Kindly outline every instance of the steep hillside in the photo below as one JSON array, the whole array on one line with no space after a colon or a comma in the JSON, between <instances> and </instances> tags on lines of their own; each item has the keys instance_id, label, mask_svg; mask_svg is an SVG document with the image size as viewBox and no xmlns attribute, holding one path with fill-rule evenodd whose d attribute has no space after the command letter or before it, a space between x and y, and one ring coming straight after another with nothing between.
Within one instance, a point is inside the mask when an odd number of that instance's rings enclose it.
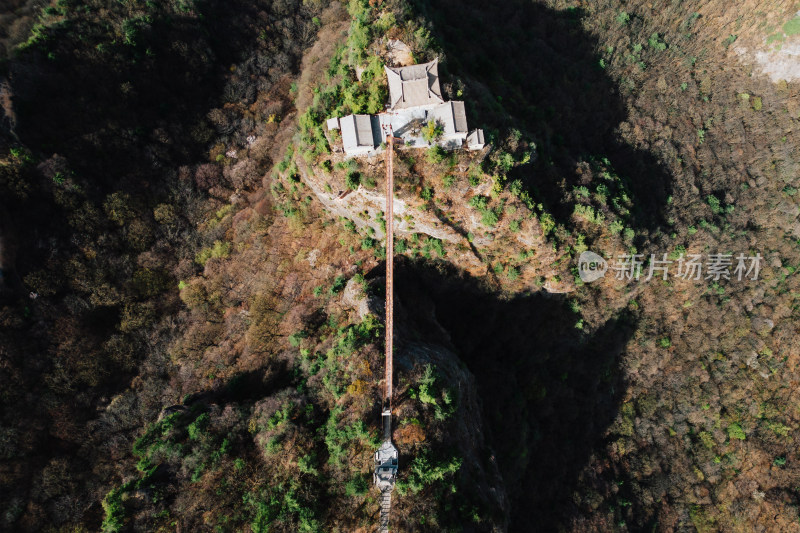
<instances>
[{"instance_id":1,"label":"steep hillside","mask_svg":"<svg viewBox=\"0 0 800 533\"><path fill-rule=\"evenodd\" d=\"M796 522L792 436L797 426L797 405L790 384L796 380L793 339L798 252L795 151L796 91L791 84L755 75L732 48L739 35L754 39L751 29L792 14L784 5L729 11L721 4L644 5L607 3L587 8L564 2L547 5L512 2L487 12L483 3L416 3L414 9L430 32L381 32L380 24L373 25L373 53L383 57L388 37L405 39L420 62L438 55L453 84L445 89L467 101L478 124L490 128L491 154L480 160L462 153L449 157L408 148L401 152L401 210L395 220L432 236L435 245L410 249L411 257L430 255L441 239L445 261L456 267L445 279L423 275L421 283L434 298L434 310L478 380L511 503L511 530L542 519L552 528L664 528L731 529L742 523L781 530ZM699 279L643 280L627 283L612 276L586 287L575 275L576 256L589 247L612 260L625 253L666 254L675 269L681 255L723 253L764 257L758 280ZM316 162L319 169L309 177L301 160L296 165L318 195L320 182L333 183L332 194L361 183L359 189L330 207L350 219L367 244L380 232L380 204L368 189L381 190L380 166L343 164L314 147L314 126L306 127L304 159ZM369 112L368 103L339 103L332 95L345 94L350 83L335 58L307 116L320 120L337 112ZM486 290L497 293L571 292L563 313L553 310L550 298L513 297L513 315L504 315L505 303L487 304ZM472 290L452 276L461 270L479 278ZM485 277L473 265L475 258L491 268ZM349 38L358 34L358 13Z\"/></svg>"},{"instance_id":2,"label":"steep hillside","mask_svg":"<svg viewBox=\"0 0 800 533\"><path fill-rule=\"evenodd\" d=\"M512 501L512 525L546 515L556 525L580 529L638 528L720 530L763 526L772 531L796 528L796 490L790 481L795 470L794 437L797 426L795 335L797 246L796 152L796 88L784 82L775 84L730 58L738 29L730 29L728 5L709 3L606 3L581 8L564 2L545 7L508 3L492 20L480 3L446 3L419 7L432 21L450 65L488 89L516 124L538 146L538 158L516 171L571 232L576 253L582 243L612 259L620 253L668 254L673 261L685 253L760 253L765 259L758 282L671 280L625 283L606 276L605 282L577 288L573 296L582 331L602 331L597 318L627 313L634 329L617 359L617 378L624 383L613 422L599 432L587 456L559 456L576 465L577 475L560 477L562 484L540 487L535 466L521 483L533 491L514 490L508 471L502 469ZM506 377L484 383L484 398L504 414L489 429L508 427L507 412L522 411L533 429L551 421L561 430L564 417L549 417L547 396L535 379L525 402L509 394L507 400L487 392L501 390ZM609 171L596 163L610 164L626 184L630 213L626 216L608 192ZM528 440L526 454L547 461L552 429ZM777 13L778 5L746 13L737 23L747 27ZM520 350L520 360L546 361L549 349ZM618 231L612 212L622 215L621 244L608 234ZM588 361L564 372L565 380L585 370ZM564 429L566 442L573 442L574 428ZM469 37L479 30L486 37L479 43ZM443 23L459 15L459 25Z\"/></svg>"},{"instance_id":3,"label":"steep hillside","mask_svg":"<svg viewBox=\"0 0 800 533\"><path fill-rule=\"evenodd\" d=\"M396 398L394 439L402 458L391 523L395 531L791 531L799 529L797 432L800 425L796 331L800 234L797 152L800 108L796 83L767 69L757 52L792 45L796 7L790 2L610 1L514 0L491 6L476 0L289 1L266 2L58 0L39 14L23 1L0 13L7 59L2 63L0 165L0 454L1 528L16 531L375 531L379 496L371 486L372 455L379 442L385 222L383 157L345 159L325 118L382 111L388 95L382 66L393 63L399 39L407 61L439 60L444 97L465 101L470 127L483 127L489 145L479 152L399 147L396 156ZM681 257L717 253L763 257L756 280L677 277ZM583 283L577 258L590 249L612 264L604 279ZM615 275L614 265L625 254L643 254L643 274L636 280ZM672 262L669 279L648 275L650 254Z\"/></svg>"}]
</instances>

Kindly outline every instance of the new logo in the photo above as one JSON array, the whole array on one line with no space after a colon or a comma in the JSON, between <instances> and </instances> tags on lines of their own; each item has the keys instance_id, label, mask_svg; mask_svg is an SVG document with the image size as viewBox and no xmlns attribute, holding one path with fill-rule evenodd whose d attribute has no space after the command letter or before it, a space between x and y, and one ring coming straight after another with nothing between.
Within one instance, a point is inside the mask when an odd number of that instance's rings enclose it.
<instances>
[{"instance_id":1,"label":"new logo","mask_svg":"<svg viewBox=\"0 0 800 533\"><path fill-rule=\"evenodd\" d=\"M608 263L602 256L590 251L584 251L579 257L578 267L580 279L587 284L603 277L608 269Z\"/></svg>"}]
</instances>

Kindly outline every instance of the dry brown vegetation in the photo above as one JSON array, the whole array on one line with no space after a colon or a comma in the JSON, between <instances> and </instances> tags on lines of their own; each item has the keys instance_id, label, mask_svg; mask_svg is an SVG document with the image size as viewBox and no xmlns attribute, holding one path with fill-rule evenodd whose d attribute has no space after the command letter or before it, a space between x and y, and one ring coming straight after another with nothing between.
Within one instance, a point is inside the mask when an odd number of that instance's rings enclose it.
<instances>
[{"instance_id":1,"label":"dry brown vegetation","mask_svg":"<svg viewBox=\"0 0 800 533\"><path fill-rule=\"evenodd\" d=\"M581 233L587 246L614 255L634 245L642 253L732 251L759 252L768 259L760 283L651 283L634 287L612 282L577 288L573 297L584 335L596 336L621 314L633 330L616 358L615 373L622 383L591 393L580 377L592 362L576 360L555 392L541 380L556 364L530 370L531 389L524 384L504 401L488 391L507 390L508 373L484 382L484 400L503 415L490 429L506 434L509 413L526 412L514 427L538 428L540 436L526 440L524 455L530 457L529 476L514 487L515 464L503 470L512 501L512 525L547 516L549 523L573 529L744 530L760 527L775 531L797 529L794 440L799 409L792 385L797 379L795 331L797 247L796 90L791 83L773 84L733 60L729 48L738 32L752 34L778 5L751 11L714 3L605 3L582 7L563 2L544 7L510 3L498 12L494 27L480 3L459 2L422 10L435 21L457 11L465 22L457 27L440 24L438 37L451 65L476 81L466 86L479 94L485 84L502 103L477 107L488 120L501 120L507 110L516 125L537 144L537 161L514 170L572 235L567 239L575 250ZM598 416L573 418L557 391L566 388L601 403L612 399L616 413L587 434L591 443L584 450L548 452L560 430L571 443L582 425ZM631 200L628 215L610 202L608 173L619 175ZM561 483L539 486L552 462L575 473L560 477ZM467 36L476 28L496 27L499 33L470 48ZM553 349L520 349L520 357L540 366ZM463 351L475 351L474 368L481 369L487 348L475 349L465 340ZM610 224L618 219L633 231L613 236ZM541 343L536 332L508 335ZM586 213L604 213L604 222L596 225Z\"/></svg>"},{"instance_id":2,"label":"dry brown vegetation","mask_svg":"<svg viewBox=\"0 0 800 533\"><path fill-rule=\"evenodd\" d=\"M60 0L49 9L27 39L32 11L21 4L4 13L3 43L23 43L5 64L18 125L3 121L0 169L0 238L6 244L0 328L2 528L10 530L201 531L372 531L379 506L370 483L371 457L379 438L383 248L380 215L363 224L363 212L330 217L308 185L312 177L338 190L383 190L381 162L347 162L330 149L340 140L321 126L331 113L375 110L386 91L379 73L387 38L401 38L419 61L440 56L446 96L467 101L471 127L484 126L492 147L482 153L398 150L398 197L409 205L409 231L398 236L396 441L402 457L392 521L397 531L579 531L797 531L799 410L796 331L798 248L798 91L794 83L771 84L734 55L734 42L756 43L794 9L789 3L655 2L510 1L491 8L478 0L339 2L106 2ZM580 282L573 266L584 249L616 253L759 253L766 259L758 282ZM424 217L454 230L452 242L418 233Z\"/></svg>"}]
</instances>

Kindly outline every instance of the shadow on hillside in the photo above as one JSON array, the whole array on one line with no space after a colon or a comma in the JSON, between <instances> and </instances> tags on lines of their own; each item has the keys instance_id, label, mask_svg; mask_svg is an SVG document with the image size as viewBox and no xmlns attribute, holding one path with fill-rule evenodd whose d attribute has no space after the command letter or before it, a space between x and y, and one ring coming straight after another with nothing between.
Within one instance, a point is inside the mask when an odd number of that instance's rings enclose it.
<instances>
[{"instance_id":1,"label":"shadow on hillside","mask_svg":"<svg viewBox=\"0 0 800 533\"><path fill-rule=\"evenodd\" d=\"M514 0L492 5L490 9L480 0L445 0L435 3L424 0L415 0L416 10L434 23L433 33L444 51L444 78L461 77L466 83L471 127L516 128L534 138L538 149L538 160L517 169L509 179L522 179L538 201L544 201L558 222L565 223L572 213L572 207L564 202L563 178L567 191L579 183L575 164L589 157L606 158L631 191L635 208L632 223L637 227L652 230L664 223L663 207L670 192L672 178L653 156L619 141L613 131L628 115L614 82L600 66L597 40L582 29L581 20L585 15L581 9L557 11L529 2Z\"/></svg>"},{"instance_id":2,"label":"shadow on hillside","mask_svg":"<svg viewBox=\"0 0 800 533\"><path fill-rule=\"evenodd\" d=\"M37 157L45 159L56 153L69 162L62 179L74 177L89 199L101 205L107 193L122 191L134 197L136 205L166 199L176 182L175 169L204 159L213 131L205 115L220 102L225 88L225 70L219 67L239 60L243 50L250 51L257 35L251 27L237 28L236 20L245 8L238 4L227 9L209 6L204 17L170 17L162 7L152 7L152 23L138 26L128 45L108 34L109 21L100 14L91 13L49 29L46 40L18 53L7 64L18 121L17 132L20 141ZM7 205L22 243L34 243L53 238L70 239L73 232L75 205L52 200L46 183L23 205ZM19 249L19 271L26 272L40 267L52 250L28 245Z\"/></svg>"},{"instance_id":3,"label":"shadow on hillside","mask_svg":"<svg viewBox=\"0 0 800 533\"><path fill-rule=\"evenodd\" d=\"M301 0L280 2L233 0L229 2L195 2L191 8L151 2L130 7L72 17L68 23L54 25L40 43L17 54L8 66L18 120L18 137L29 148L46 157L55 152L70 159L71 169L105 193L122 189L148 193L168 189L167 174L180 166L206 162L211 141L240 145L256 126L252 117L245 120L233 112L223 111L210 118L209 112L226 104L249 106L281 76L296 71L303 50L313 36Z\"/></svg>"},{"instance_id":4,"label":"shadow on hillside","mask_svg":"<svg viewBox=\"0 0 800 533\"><path fill-rule=\"evenodd\" d=\"M574 493L586 494L587 489L605 493L602 480L579 480L579 474L589 461L594 450L601 449L605 431L614 419L625 387L618 371L619 357L634 330L633 317L622 315L606 323L597 331L588 335L575 328L576 316L562 298L536 295L506 299L481 287L478 281L468 278L456 281L453 276L401 260L396 271L396 289L399 308L414 309L416 313L400 313L401 327L437 337L436 342L442 342L440 324L448 334L453 348L476 378L484 415L484 423L489 442L494 450L511 504L510 531L541 531L569 529L571 519L585 512L574 504ZM416 322L429 322L432 315L438 324L421 325Z\"/></svg>"},{"instance_id":5,"label":"shadow on hillside","mask_svg":"<svg viewBox=\"0 0 800 533\"><path fill-rule=\"evenodd\" d=\"M205 115L218 99L224 88L224 71L217 66L238 60L232 48L255 38L254 31L236 27L235 20L242 15L240 5L226 11L209 6L201 19L190 17L170 17L166 12L154 7L151 23L131 29L131 43L112 42L101 27L97 16L75 21L65 28L52 31L53 35L41 45L21 53L9 65L16 109L19 119L18 133L22 143L46 155L56 153L66 156L77 171L101 189L138 188L145 186L148 179L164 172L163 166L188 163L201 158L205 123Z\"/></svg>"},{"instance_id":6,"label":"shadow on hillside","mask_svg":"<svg viewBox=\"0 0 800 533\"><path fill-rule=\"evenodd\" d=\"M215 404L242 403L255 402L276 392L292 385L292 373L286 361L278 361L273 364L255 370L240 372L234 375L227 381L213 388L189 395L184 399L183 404L192 405L197 403L210 405Z\"/></svg>"},{"instance_id":7,"label":"shadow on hillside","mask_svg":"<svg viewBox=\"0 0 800 533\"><path fill-rule=\"evenodd\" d=\"M17 436L10 442L9 465L0 489L7 496L0 512L0 530L32 531L63 528L82 522L97 530L103 517L98 492L114 481L110 461L123 468L134 421L114 421L113 439L103 440L89 421L101 415L107 400L130 387L132 375L141 368L149 385L166 378L167 368L137 367L148 355L156 365L169 333L155 323L172 309L174 289L149 296L129 288L141 249L158 239L152 261L164 268L193 242L179 249L160 235L152 215L154 206L167 201L177 207L177 219L193 217L177 193L191 186L177 177L180 166L206 162L210 140L249 135L248 128L231 118L226 131L215 131L207 113L227 102L252 103L253 71L268 77L272 68L285 74L298 64L303 42L286 38L283 30L301 23L309 25L300 0L273 3L283 11L270 14L271 2L235 0L228 2L187 2L203 12L194 16L172 2L109 2L100 9L79 10L76 2L61 2L49 9L67 9L71 17L41 29L42 42L13 56L0 70L9 76L17 119L17 138L32 154L32 162L21 166L19 177L0 171L0 210L11 223L1 229L14 239L14 270L21 278L40 272L49 289L34 303L21 283L17 282L11 308L2 309L1 365L14 382L0 411L1 423ZM128 240L130 223L121 228L102 215L105 196L118 190L127 193L144 239L135 245ZM154 319L121 339L117 325L122 302L146 305L152 305ZM36 489L52 461L58 462L70 484L59 483L53 493ZM257 395L261 376L244 376L229 392L233 395ZM37 170L37 163L56 154L69 162L52 173ZM141 401L133 409L146 415L153 408L144 386L135 390ZM149 9L148 16L128 17ZM110 296L95 300L95 291ZM236 63L236 81L229 68Z\"/></svg>"}]
</instances>

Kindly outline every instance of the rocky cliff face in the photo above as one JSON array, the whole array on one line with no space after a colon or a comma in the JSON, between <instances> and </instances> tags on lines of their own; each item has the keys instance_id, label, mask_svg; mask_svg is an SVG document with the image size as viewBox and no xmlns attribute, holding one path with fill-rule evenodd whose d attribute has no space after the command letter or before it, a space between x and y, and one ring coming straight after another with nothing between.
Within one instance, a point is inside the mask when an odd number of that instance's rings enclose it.
<instances>
[{"instance_id":1,"label":"rocky cliff face","mask_svg":"<svg viewBox=\"0 0 800 533\"><path fill-rule=\"evenodd\" d=\"M486 429L475 378L455 352L441 345L414 342L404 346L398 357L398 363L407 370L430 365L437 369L437 373L458 398L458 409L454 415L455 420L450 437L463 459L461 476L466 480L465 485L470 486L495 512L499 519L496 527L504 531L507 526L509 509L508 497L493 450L487 447ZM402 417L403 413L400 409L397 416Z\"/></svg>"},{"instance_id":2,"label":"rocky cliff face","mask_svg":"<svg viewBox=\"0 0 800 533\"><path fill-rule=\"evenodd\" d=\"M418 407L409 397L420 394L409 384L408 379L429 368L435 373L435 387L448 391L452 396L452 413L446 414L451 420L444 441L456 450L456 454L462 461L458 475L462 486L491 511L492 520L486 520L492 531L506 531L509 511L506 490L493 450L488 445L482 405L479 397L475 378L453 349L448 333L438 321L433 303L425 294L403 290L403 300L398 302L397 344L395 358L396 380L398 384L397 399L394 411L395 431L394 439L401 454L401 468L409 468L417 446L426 438L421 433L415 437L407 421L419 416ZM342 293L342 304L358 315L362 320L370 314L383 316L383 300L365 292L361 284L351 280ZM371 281L372 286L383 284L383 278L376 278ZM402 510L404 504L401 498L399 506ZM433 408L449 409L437 405ZM406 525L413 528L413 521Z\"/></svg>"},{"instance_id":3,"label":"rocky cliff face","mask_svg":"<svg viewBox=\"0 0 800 533\"><path fill-rule=\"evenodd\" d=\"M562 252L549 246L539 221L526 205L512 194L496 187L495 180L480 169L491 147L477 154L459 150L446 154L443 161L431 163L429 151L405 147L396 150L396 181L394 205L394 229L400 241L418 241L421 236L441 241L449 262L467 274L498 280L497 272L492 271L492 259L516 264L510 268L517 270L509 278L507 269L499 282L513 291L546 291L556 293L574 291L566 265L556 263ZM350 221L358 233L380 241L384 237L386 200L385 193L385 168L383 156L345 160L337 153L311 166L298 158L297 167L303 182L330 214ZM352 190L345 185L347 172L358 172L362 181ZM396 252L403 254L407 248L402 244ZM334 171L323 170L326 160Z\"/></svg>"},{"instance_id":4,"label":"rocky cliff face","mask_svg":"<svg viewBox=\"0 0 800 533\"><path fill-rule=\"evenodd\" d=\"M298 167L302 169L304 182L309 186L319 200L331 214L349 219L360 229L366 231L369 227L378 239L384 238L385 228L381 222L386 208L386 198L384 189L379 188L369 189L359 185L355 190L330 188L331 176L300 163ZM453 227L446 224L432 212L419 209L422 203L419 199L410 198L396 197L394 202L395 230L400 235L410 236L414 233L422 233L438 239L454 243L463 243L466 237L458 233ZM383 169L383 156L378 156L361 162L371 167L371 171L378 173Z\"/></svg>"}]
</instances>

